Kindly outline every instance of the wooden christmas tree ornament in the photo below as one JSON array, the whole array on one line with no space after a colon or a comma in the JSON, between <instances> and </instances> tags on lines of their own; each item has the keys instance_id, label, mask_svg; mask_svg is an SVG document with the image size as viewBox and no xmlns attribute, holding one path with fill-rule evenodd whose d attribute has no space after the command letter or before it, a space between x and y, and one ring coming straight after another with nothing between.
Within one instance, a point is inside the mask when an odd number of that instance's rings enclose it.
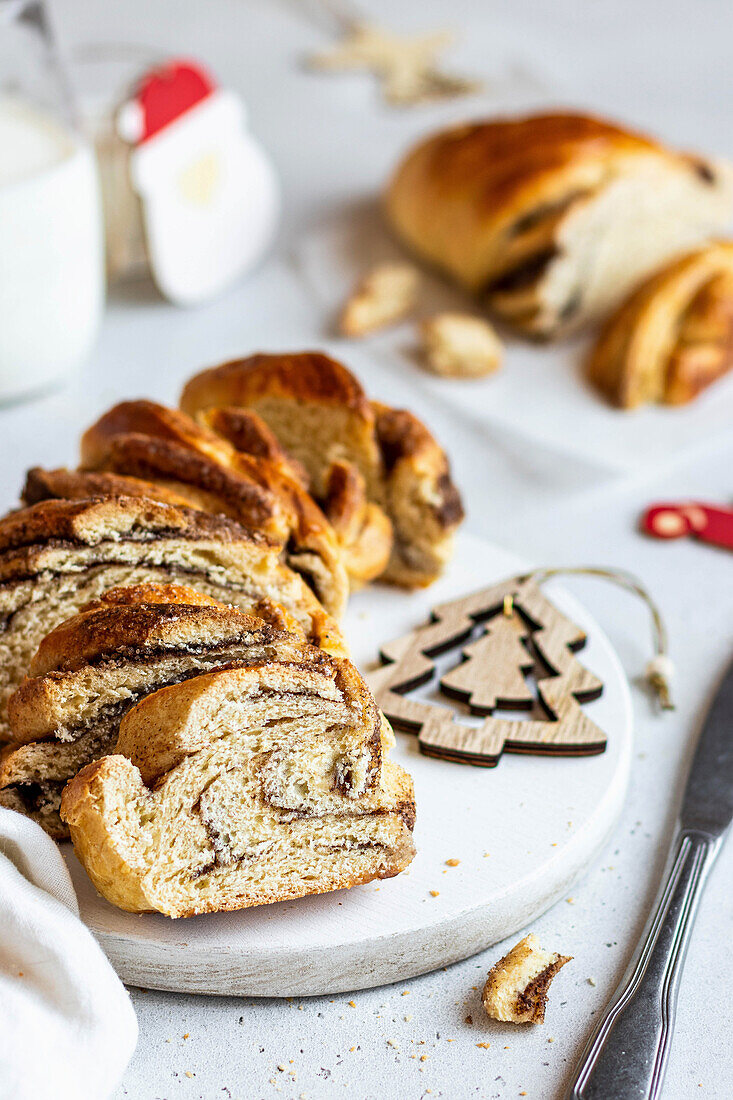
<instances>
[{"instance_id":1,"label":"wooden christmas tree ornament","mask_svg":"<svg viewBox=\"0 0 733 1100\"><path fill-rule=\"evenodd\" d=\"M573 656L586 642L585 633L554 606L531 578L509 578L501 583L435 608L429 623L384 646L380 654L384 665L368 677L378 704L396 728L417 734L421 750L426 754L487 767L496 766L502 752L565 755L589 755L604 752L607 737L585 714L579 704L598 698L604 685ZM436 677L434 657L466 641L462 662L439 678L440 693L467 705L469 713L485 718L479 726L462 725L446 704L411 697L408 693ZM494 716L495 710L526 710L532 712L525 720ZM534 670L537 684L536 697L524 676ZM484 633L470 641L478 624L486 623Z\"/></svg>"}]
</instances>

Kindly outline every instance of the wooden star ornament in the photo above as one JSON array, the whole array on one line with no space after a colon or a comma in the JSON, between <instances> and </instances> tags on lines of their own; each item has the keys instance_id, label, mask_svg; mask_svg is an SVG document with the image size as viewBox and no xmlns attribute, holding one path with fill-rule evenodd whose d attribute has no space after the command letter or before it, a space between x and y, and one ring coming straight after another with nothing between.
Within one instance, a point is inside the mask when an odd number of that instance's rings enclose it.
<instances>
[{"instance_id":1,"label":"wooden star ornament","mask_svg":"<svg viewBox=\"0 0 733 1100\"><path fill-rule=\"evenodd\" d=\"M373 72L380 81L384 99L390 104L402 106L415 104L438 98L449 98L477 91L480 86L478 82L444 73L438 66L437 59L442 50L452 42L454 37L450 31L440 31L422 35L402 36L369 24L357 23L347 29L340 43L333 50L309 58L309 67L322 71L342 72L363 70Z\"/></svg>"}]
</instances>

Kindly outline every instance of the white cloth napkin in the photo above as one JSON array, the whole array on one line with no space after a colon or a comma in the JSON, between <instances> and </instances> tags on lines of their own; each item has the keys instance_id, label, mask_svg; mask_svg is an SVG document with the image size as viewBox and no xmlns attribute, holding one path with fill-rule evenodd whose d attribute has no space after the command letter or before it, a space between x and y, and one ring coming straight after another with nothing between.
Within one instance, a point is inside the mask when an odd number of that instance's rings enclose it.
<instances>
[{"instance_id":1,"label":"white cloth napkin","mask_svg":"<svg viewBox=\"0 0 733 1100\"><path fill-rule=\"evenodd\" d=\"M56 1100L104 1100L116 1087L137 1043L137 1022L129 996L95 939L79 919L77 902L69 874L57 846L35 823L8 809L0 808L0 1100L37 1100L50 1095Z\"/></svg>"}]
</instances>

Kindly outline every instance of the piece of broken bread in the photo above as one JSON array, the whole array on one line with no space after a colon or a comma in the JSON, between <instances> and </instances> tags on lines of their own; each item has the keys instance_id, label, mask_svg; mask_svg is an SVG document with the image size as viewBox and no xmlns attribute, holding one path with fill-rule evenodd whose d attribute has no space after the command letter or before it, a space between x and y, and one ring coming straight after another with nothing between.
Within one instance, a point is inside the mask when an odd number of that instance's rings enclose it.
<instances>
[{"instance_id":1,"label":"piece of broken bread","mask_svg":"<svg viewBox=\"0 0 733 1100\"><path fill-rule=\"evenodd\" d=\"M174 917L241 908L347 887L398 874L413 858L414 797L410 777L387 757L391 737L361 676L348 660L336 658L253 620L255 633L249 655L226 667L156 691L135 705L122 719L115 753L87 766L65 787L60 815L69 826L76 853L99 891L113 904L133 912L152 910Z\"/></svg>"},{"instance_id":2,"label":"piece of broken bread","mask_svg":"<svg viewBox=\"0 0 733 1100\"><path fill-rule=\"evenodd\" d=\"M499 1021L517 1023L543 1023L549 987L556 974L571 958L543 950L535 934L529 934L518 943L490 969L482 994L482 1002L487 1015Z\"/></svg>"},{"instance_id":3,"label":"piece of broken bread","mask_svg":"<svg viewBox=\"0 0 733 1100\"><path fill-rule=\"evenodd\" d=\"M444 312L423 320L419 328L424 362L432 372L443 376L471 378L480 377L493 373L501 366L502 354L502 345L494 329L489 322L469 314L456 312Z\"/></svg>"},{"instance_id":4,"label":"piece of broken bread","mask_svg":"<svg viewBox=\"0 0 733 1100\"><path fill-rule=\"evenodd\" d=\"M350 337L361 337L398 322L405 318L415 305L420 281L419 271L414 265L404 262L386 262L376 266L363 278L345 304L340 318L339 327L341 334Z\"/></svg>"}]
</instances>

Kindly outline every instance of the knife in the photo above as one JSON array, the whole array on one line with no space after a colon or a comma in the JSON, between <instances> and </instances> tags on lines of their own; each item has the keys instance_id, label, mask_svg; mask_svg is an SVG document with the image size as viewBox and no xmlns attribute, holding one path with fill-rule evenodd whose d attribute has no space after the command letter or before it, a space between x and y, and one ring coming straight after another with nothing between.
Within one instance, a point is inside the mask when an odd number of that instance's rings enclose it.
<instances>
[{"instance_id":1,"label":"knife","mask_svg":"<svg viewBox=\"0 0 733 1100\"><path fill-rule=\"evenodd\" d=\"M729 665L702 728L684 794L678 829L671 850L668 870L637 950L584 1051L566 1100L652 1100L660 1096L670 1048L680 976L701 892L733 818L733 664Z\"/></svg>"}]
</instances>

